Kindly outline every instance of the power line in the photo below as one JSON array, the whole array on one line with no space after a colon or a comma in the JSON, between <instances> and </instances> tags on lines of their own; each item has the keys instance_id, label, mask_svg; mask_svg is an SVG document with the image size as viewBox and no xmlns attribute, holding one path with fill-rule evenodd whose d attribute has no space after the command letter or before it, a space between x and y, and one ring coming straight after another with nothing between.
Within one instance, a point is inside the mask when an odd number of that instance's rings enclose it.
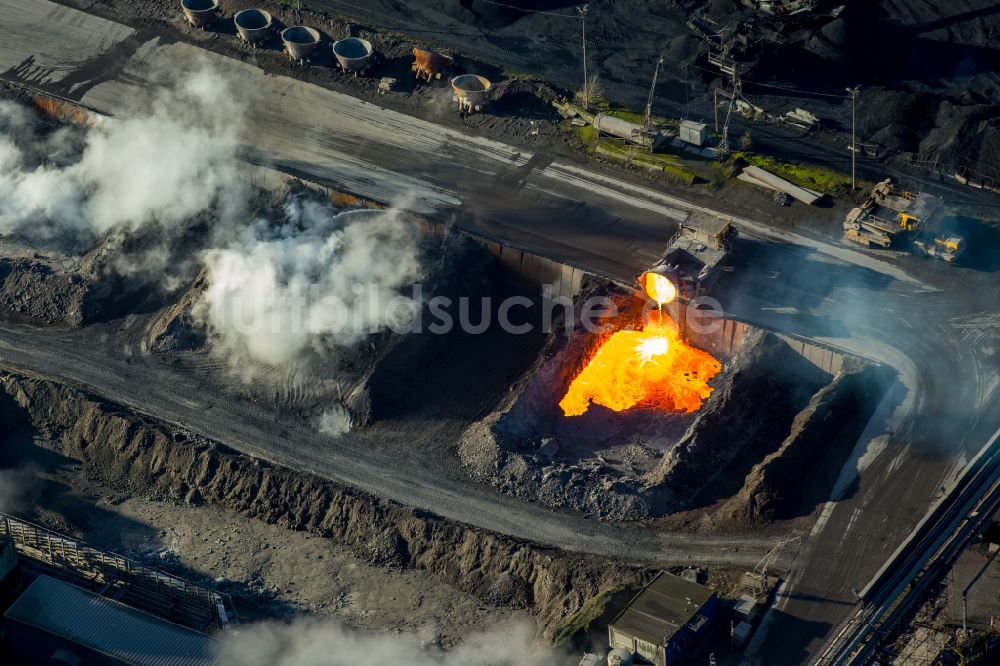
<instances>
[{"instance_id":1,"label":"power line","mask_svg":"<svg viewBox=\"0 0 1000 666\"><path fill-rule=\"evenodd\" d=\"M761 82L749 79L742 78L741 82L750 84L798 93L804 95L808 95L821 96L844 100L850 99L850 95L843 95L818 92ZM720 72L716 69L712 69L688 62L675 58L666 58L671 62L719 76Z\"/></svg>"},{"instance_id":2,"label":"power line","mask_svg":"<svg viewBox=\"0 0 1000 666\"><path fill-rule=\"evenodd\" d=\"M754 85L788 91L807 95L822 96L844 100L845 99L850 99L850 96L836 94L817 92L782 86L745 79L744 80L745 82L754 84Z\"/></svg>"},{"instance_id":3,"label":"power line","mask_svg":"<svg viewBox=\"0 0 1000 666\"><path fill-rule=\"evenodd\" d=\"M508 4L492 1L494 0L478 0L482 3L513 9L527 13L542 14L578 20L582 18L581 16L549 11L528 9Z\"/></svg>"}]
</instances>

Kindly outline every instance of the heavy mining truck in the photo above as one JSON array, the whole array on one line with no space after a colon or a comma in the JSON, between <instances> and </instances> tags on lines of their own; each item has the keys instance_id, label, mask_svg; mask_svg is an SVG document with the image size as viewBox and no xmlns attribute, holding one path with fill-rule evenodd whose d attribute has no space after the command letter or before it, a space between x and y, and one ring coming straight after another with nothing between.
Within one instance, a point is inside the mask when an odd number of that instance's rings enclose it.
<instances>
[{"instance_id":1,"label":"heavy mining truck","mask_svg":"<svg viewBox=\"0 0 1000 666\"><path fill-rule=\"evenodd\" d=\"M652 273L663 275L673 283L681 300L687 301L701 295L718 274L724 260L730 252L737 232L731 220L695 210L679 225L679 229L670 239L665 253L656 264L636 277L638 284L644 285L647 274Z\"/></svg>"},{"instance_id":2,"label":"heavy mining truck","mask_svg":"<svg viewBox=\"0 0 1000 666\"><path fill-rule=\"evenodd\" d=\"M890 248L898 237L916 235L912 243L917 251L926 256L938 258L951 263L961 254L965 247L964 238L955 234L942 234L938 226L939 212L943 206L943 199L931 195L896 190L888 179L877 184L868 199L860 206L849 211L844 222L844 239L869 248L875 246L885 248Z\"/></svg>"},{"instance_id":3,"label":"heavy mining truck","mask_svg":"<svg viewBox=\"0 0 1000 666\"><path fill-rule=\"evenodd\" d=\"M857 243L867 247L877 246L887 248L892 245L896 236L901 233L914 231L923 221L931 216L943 202L940 198L894 190L889 178L875 185L871 194L861 206L852 209L847 215L843 224L845 240Z\"/></svg>"},{"instance_id":4,"label":"heavy mining truck","mask_svg":"<svg viewBox=\"0 0 1000 666\"><path fill-rule=\"evenodd\" d=\"M861 206L851 209L844 220L844 239L868 247L876 246L887 248L892 246L897 236L915 231L922 226L927 227L943 205L943 199L931 195L898 190L892 186L891 179L887 179L875 185L871 194Z\"/></svg>"},{"instance_id":5,"label":"heavy mining truck","mask_svg":"<svg viewBox=\"0 0 1000 666\"><path fill-rule=\"evenodd\" d=\"M950 263L954 262L965 249L965 244L964 240L961 236L953 235L946 236L930 236L923 238L919 238L914 241L914 245L920 252L929 257L937 258Z\"/></svg>"}]
</instances>

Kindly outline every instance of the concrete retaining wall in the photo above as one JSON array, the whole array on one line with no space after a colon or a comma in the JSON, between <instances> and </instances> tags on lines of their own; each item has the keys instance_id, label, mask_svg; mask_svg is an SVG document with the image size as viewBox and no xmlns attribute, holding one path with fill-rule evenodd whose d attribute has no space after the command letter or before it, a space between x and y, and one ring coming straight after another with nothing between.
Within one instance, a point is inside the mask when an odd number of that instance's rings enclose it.
<instances>
[{"instance_id":1,"label":"concrete retaining wall","mask_svg":"<svg viewBox=\"0 0 1000 666\"><path fill-rule=\"evenodd\" d=\"M732 358L738 352L744 335L754 325L744 322L723 317L718 327L713 326L710 332L699 331L698 321L690 321L688 306L676 302L667 308L669 314L679 325L686 339L693 345L710 353L717 358L724 361ZM845 354L822 345L787 334L772 332L806 360L830 375L836 375L843 369ZM703 323L707 324L710 320L705 319Z\"/></svg>"},{"instance_id":2,"label":"concrete retaining wall","mask_svg":"<svg viewBox=\"0 0 1000 666\"><path fill-rule=\"evenodd\" d=\"M689 322L685 320L683 329L686 339L693 345L710 353L717 358L724 360L732 358L739 350L744 335L751 327L750 325L739 321L728 319L723 319L720 327L716 332L704 333L693 331Z\"/></svg>"},{"instance_id":3,"label":"concrete retaining wall","mask_svg":"<svg viewBox=\"0 0 1000 666\"><path fill-rule=\"evenodd\" d=\"M580 293L583 278L586 272L581 269L507 245L492 241L481 241L490 253L498 257L503 266L514 273L538 285L552 285L551 298L562 297L572 298Z\"/></svg>"},{"instance_id":4,"label":"concrete retaining wall","mask_svg":"<svg viewBox=\"0 0 1000 666\"><path fill-rule=\"evenodd\" d=\"M831 374L835 375L843 369L845 355L841 353L809 341L805 341L785 334L775 334L807 360L817 367Z\"/></svg>"}]
</instances>

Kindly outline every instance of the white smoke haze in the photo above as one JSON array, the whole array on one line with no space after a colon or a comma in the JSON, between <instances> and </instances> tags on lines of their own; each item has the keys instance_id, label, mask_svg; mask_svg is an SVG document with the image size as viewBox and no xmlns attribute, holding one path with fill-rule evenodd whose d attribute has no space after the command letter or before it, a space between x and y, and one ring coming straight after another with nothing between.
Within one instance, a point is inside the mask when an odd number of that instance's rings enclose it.
<instances>
[{"instance_id":1,"label":"white smoke haze","mask_svg":"<svg viewBox=\"0 0 1000 666\"><path fill-rule=\"evenodd\" d=\"M29 111L11 102L0 102L0 234L22 234L36 240L73 240L88 245L112 231L132 231L153 223L172 230L207 210L214 210L223 223L230 223L240 216L248 195L236 161L241 114L224 78L207 67L178 79L165 78L154 97L138 100L130 111L112 119L103 117L85 129L71 128L46 134L38 130L38 122Z\"/></svg>"},{"instance_id":2,"label":"white smoke haze","mask_svg":"<svg viewBox=\"0 0 1000 666\"><path fill-rule=\"evenodd\" d=\"M33 114L22 106L10 101L0 100L0 234L10 234L27 227L36 234L39 226L73 229L79 226L83 195L82 184L69 177L66 167L47 165L41 162L46 156L60 153L58 146L68 141L69 130L42 137L38 132L39 124Z\"/></svg>"},{"instance_id":3,"label":"white smoke haze","mask_svg":"<svg viewBox=\"0 0 1000 666\"><path fill-rule=\"evenodd\" d=\"M316 620L300 620L292 624L262 623L244 629L224 643L222 662L252 666L343 666L404 664L414 666L566 666L573 662L567 657L537 643L528 623L514 623L469 636L458 646L448 651L428 645L414 634L386 635L368 634L350 630L328 621Z\"/></svg>"},{"instance_id":4,"label":"white smoke haze","mask_svg":"<svg viewBox=\"0 0 1000 666\"><path fill-rule=\"evenodd\" d=\"M278 225L259 219L240 232L228 246L204 251L204 262L208 269L206 289L192 312L205 325L217 348L245 370L256 364L284 364L311 350L321 353L355 345L371 333L407 323L419 312L420 302L402 295L401 290L421 277L422 271L416 233L393 211L339 211L325 203L293 196L285 206L286 223Z\"/></svg>"},{"instance_id":5,"label":"white smoke haze","mask_svg":"<svg viewBox=\"0 0 1000 666\"><path fill-rule=\"evenodd\" d=\"M240 369L286 364L310 349L322 353L357 344L368 335L418 315L419 299L401 297L400 291L422 275L416 233L393 212L361 211L339 212L327 203L292 195L278 221L254 218L249 212L254 193L239 155L244 101L222 75L206 66L196 72L157 74L155 92L114 118L99 118L91 126L46 132L33 113L14 103L0 101L0 233L80 251L100 244L101 277L139 277L129 283L154 282L166 291L185 283L197 272L190 264L200 260L207 268L207 288L194 308L195 319L207 329L213 346Z\"/></svg>"},{"instance_id":6,"label":"white smoke haze","mask_svg":"<svg viewBox=\"0 0 1000 666\"><path fill-rule=\"evenodd\" d=\"M351 416L347 409L341 405L335 405L322 413L317 421L317 429L322 433L332 437L336 437L345 434L350 431L352 423Z\"/></svg>"}]
</instances>

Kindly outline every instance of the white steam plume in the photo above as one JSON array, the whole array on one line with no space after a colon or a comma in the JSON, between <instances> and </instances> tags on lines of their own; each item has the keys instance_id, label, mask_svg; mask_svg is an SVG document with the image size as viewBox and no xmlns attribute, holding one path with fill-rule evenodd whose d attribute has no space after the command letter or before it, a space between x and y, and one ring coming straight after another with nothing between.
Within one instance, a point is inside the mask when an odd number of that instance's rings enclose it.
<instances>
[{"instance_id":1,"label":"white steam plume","mask_svg":"<svg viewBox=\"0 0 1000 666\"><path fill-rule=\"evenodd\" d=\"M538 644L534 639L529 624L519 623L498 627L488 632L472 635L456 648L447 651L432 647L424 647L416 635L373 635L348 630L338 625L318 620L301 620L292 624L265 623L256 625L225 642L222 662L254 666L355 666L359 664L403 664L417 666L568 666L570 659Z\"/></svg>"},{"instance_id":2,"label":"white steam plume","mask_svg":"<svg viewBox=\"0 0 1000 666\"><path fill-rule=\"evenodd\" d=\"M324 203L293 196L286 205L286 223L276 226L260 219L241 232L229 246L204 252L208 287L194 309L195 317L206 325L218 348L245 369L255 364L284 364L310 349L320 352L354 345L374 331L405 326L416 315L420 304L400 292L422 275L416 234L394 211L339 211Z\"/></svg>"},{"instance_id":3,"label":"white steam plume","mask_svg":"<svg viewBox=\"0 0 1000 666\"><path fill-rule=\"evenodd\" d=\"M414 232L395 213L366 211L339 213L332 206L301 197L290 198L281 224L249 218L250 187L239 157L242 109L225 78L207 67L177 79L164 72L153 96L115 118L102 119L87 127L45 132L28 111L11 102L0 102L0 234L18 234L29 240L82 250L105 238L102 268L123 277L139 273L169 289L193 272L186 263L196 256L207 266L207 289L194 309L195 319L207 326L215 348L242 369L289 362L311 348L321 352L358 343L371 333L414 318L420 306L414 299L400 298L400 290L421 276L419 253ZM193 236L183 236L204 213L211 213L211 224ZM187 251L194 243L205 251Z\"/></svg>"},{"instance_id":4,"label":"white steam plume","mask_svg":"<svg viewBox=\"0 0 1000 666\"><path fill-rule=\"evenodd\" d=\"M350 431L352 425L351 416L347 409L341 405L335 405L322 413L317 420L317 429L322 433L332 437L343 435Z\"/></svg>"},{"instance_id":5,"label":"white steam plume","mask_svg":"<svg viewBox=\"0 0 1000 666\"><path fill-rule=\"evenodd\" d=\"M157 94L114 119L100 119L85 130L71 129L43 134L29 112L12 102L0 101L0 234L21 233L35 240L74 240L79 244L89 244L110 231L133 230L153 222L168 228L180 226L201 212L214 207L223 221L236 219L246 200L246 191L241 185L237 157L240 108L231 101L226 80L206 67L179 80L166 79Z\"/></svg>"}]
</instances>

